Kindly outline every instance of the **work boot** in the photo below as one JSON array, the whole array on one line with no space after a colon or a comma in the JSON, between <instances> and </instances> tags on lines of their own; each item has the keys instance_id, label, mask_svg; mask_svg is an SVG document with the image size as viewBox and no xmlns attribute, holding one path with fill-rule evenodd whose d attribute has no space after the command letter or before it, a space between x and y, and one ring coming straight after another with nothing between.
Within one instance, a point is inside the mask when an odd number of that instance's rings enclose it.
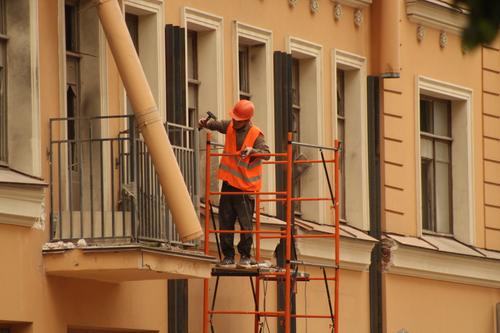
<instances>
[{"instance_id":1,"label":"work boot","mask_svg":"<svg viewBox=\"0 0 500 333\"><path fill-rule=\"evenodd\" d=\"M241 256L240 260L237 266L241 268L251 268L252 266L252 261L250 257L246 256Z\"/></svg>"},{"instance_id":2,"label":"work boot","mask_svg":"<svg viewBox=\"0 0 500 333\"><path fill-rule=\"evenodd\" d=\"M217 267L223 267L228 268L235 267L235 264L234 257L230 257L226 256L223 260L218 263L217 262Z\"/></svg>"}]
</instances>

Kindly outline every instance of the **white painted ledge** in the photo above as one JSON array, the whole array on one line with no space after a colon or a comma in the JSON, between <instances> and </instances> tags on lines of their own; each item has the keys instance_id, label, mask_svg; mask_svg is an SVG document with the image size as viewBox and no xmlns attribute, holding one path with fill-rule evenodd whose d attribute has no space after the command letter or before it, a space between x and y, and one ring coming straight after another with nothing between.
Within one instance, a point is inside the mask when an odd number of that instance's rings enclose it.
<instances>
[{"instance_id":1,"label":"white painted ledge","mask_svg":"<svg viewBox=\"0 0 500 333\"><path fill-rule=\"evenodd\" d=\"M461 32L466 25L467 21L467 11L464 9L454 7L442 1L432 0L406 0L406 11L409 21L422 25L456 34L461 34Z\"/></svg>"},{"instance_id":2,"label":"white painted ledge","mask_svg":"<svg viewBox=\"0 0 500 333\"><path fill-rule=\"evenodd\" d=\"M12 224L27 227L31 227L37 224L43 227L45 216L43 203L44 203L45 190L46 184L39 179L30 177L5 168L0 168L0 224Z\"/></svg>"},{"instance_id":3,"label":"white painted ledge","mask_svg":"<svg viewBox=\"0 0 500 333\"><path fill-rule=\"evenodd\" d=\"M470 247L448 238L445 242L435 241L431 243L419 238L388 235L391 238L385 238L383 243L386 249L390 249L390 257L386 257L385 266L385 272L429 279L474 285L487 287L500 288L500 254L496 252ZM455 246L450 246L449 242L456 242Z\"/></svg>"}]
</instances>

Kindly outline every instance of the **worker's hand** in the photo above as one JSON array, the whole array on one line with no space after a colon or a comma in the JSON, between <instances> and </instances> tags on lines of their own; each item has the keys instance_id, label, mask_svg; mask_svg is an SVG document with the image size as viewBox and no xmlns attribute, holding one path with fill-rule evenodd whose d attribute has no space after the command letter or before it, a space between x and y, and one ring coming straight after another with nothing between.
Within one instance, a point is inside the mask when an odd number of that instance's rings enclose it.
<instances>
[{"instance_id":1,"label":"worker's hand","mask_svg":"<svg viewBox=\"0 0 500 333\"><path fill-rule=\"evenodd\" d=\"M201 118L200 120L199 118L198 127L201 128L205 128L207 124L208 120L207 118Z\"/></svg>"},{"instance_id":2,"label":"worker's hand","mask_svg":"<svg viewBox=\"0 0 500 333\"><path fill-rule=\"evenodd\" d=\"M244 149L240 152L240 155L243 160L244 159L246 158L252 154L254 154L256 152L252 147L248 147Z\"/></svg>"}]
</instances>

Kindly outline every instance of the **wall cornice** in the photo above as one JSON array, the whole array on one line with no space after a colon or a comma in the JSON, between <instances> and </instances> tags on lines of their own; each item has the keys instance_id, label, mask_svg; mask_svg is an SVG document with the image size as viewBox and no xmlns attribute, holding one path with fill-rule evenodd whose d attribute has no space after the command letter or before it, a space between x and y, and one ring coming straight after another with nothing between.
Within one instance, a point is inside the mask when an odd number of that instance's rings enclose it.
<instances>
[{"instance_id":1,"label":"wall cornice","mask_svg":"<svg viewBox=\"0 0 500 333\"><path fill-rule=\"evenodd\" d=\"M434 0L406 0L406 12L409 20L412 22L440 30L456 34L460 34L467 22L467 16L468 12L464 9L455 7L442 1Z\"/></svg>"},{"instance_id":2,"label":"wall cornice","mask_svg":"<svg viewBox=\"0 0 500 333\"><path fill-rule=\"evenodd\" d=\"M489 287L500 288L500 261L477 256L462 255L435 251L415 247L398 245L395 249L391 249L391 258L390 263L386 268L386 272L391 273L429 279Z\"/></svg>"},{"instance_id":3,"label":"wall cornice","mask_svg":"<svg viewBox=\"0 0 500 333\"><path fill-rule=\"evenodd\" d=\"M355 8L361 8L370 6L372 4L372 0L332 0L332 2L337 3Z\"/></svg>"}]
</instances>

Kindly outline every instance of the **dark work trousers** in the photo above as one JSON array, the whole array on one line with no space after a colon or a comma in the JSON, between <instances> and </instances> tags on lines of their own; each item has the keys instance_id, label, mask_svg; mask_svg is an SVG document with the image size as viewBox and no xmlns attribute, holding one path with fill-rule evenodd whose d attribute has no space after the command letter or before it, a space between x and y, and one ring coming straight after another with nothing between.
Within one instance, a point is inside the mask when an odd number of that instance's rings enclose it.
<instances>
[{"instance_id":1,"label":"dark work trousers","mask_svg":"<svg viewBox=\"0 0 500 333\"><path fill-rule=\"evenodd\" d=\"M236 219L238 219L241 230L253 230L252 219L254 208L254 204L255 200L249 195L221 195L219 209L219 226L221 230L235 230ZM234 257L235 253L233 242L234 242L234 233L221 233L220 236L222 251L225 257ZM253 235L250 233L241 233L238 245L238 252L243 256L251 257L251 250L253 239ZM223 182L221 192L241 192L243 191L230 185L226 182Z\"/></svg>"}]
</instances>

